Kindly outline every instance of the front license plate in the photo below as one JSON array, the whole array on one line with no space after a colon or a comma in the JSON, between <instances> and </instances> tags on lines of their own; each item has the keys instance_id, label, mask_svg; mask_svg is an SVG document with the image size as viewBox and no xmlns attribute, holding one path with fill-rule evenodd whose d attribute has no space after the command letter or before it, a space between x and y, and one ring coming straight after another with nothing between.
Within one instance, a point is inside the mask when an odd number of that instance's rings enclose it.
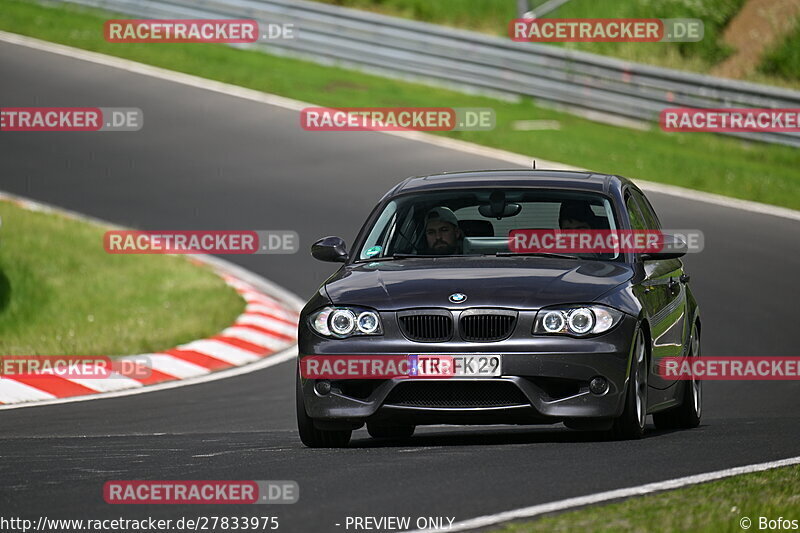
<instances>
[{"instance_id":1,"label":"front license plate","mask_svg":"<svg viewBox=\"0 0 800 533\"><path fill-rule=\"evenodd\" d=\"M425 354L412 356L411 371L412 375L427 377L494 377L502 375L502 359L500 355L449 355Z\"/></svg>"}]
</instances>

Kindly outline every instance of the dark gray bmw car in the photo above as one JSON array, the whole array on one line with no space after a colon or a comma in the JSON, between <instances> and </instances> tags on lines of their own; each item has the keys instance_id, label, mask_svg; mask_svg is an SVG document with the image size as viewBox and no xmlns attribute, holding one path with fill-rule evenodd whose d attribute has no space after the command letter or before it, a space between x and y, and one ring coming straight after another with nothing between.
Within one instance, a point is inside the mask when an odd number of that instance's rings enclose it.
<instances>
[{"instance_id":1,"label":"dark gray bmw car","mask_svg":"<svg viewBox=\"0 0 800 533\"><path fill-rule=\"evenodd\" d=\"M420 424L550 424L562 422L570 428L601 431L613 438L640 438L650 413L657 428L690 428L700 424L702 383L692 380L668 380L656 368L663 357L700 357L700 317L678 249L644 252L611 251L572 253L523 252L511 245L509 236L520 230L661 230L660 222L648 199L628 178L592 173L524 170L496 170L453 173L409 178L391 189L375 207L349 251L339 237L327 237L313 244L312 255L319 260L343 263L306 304L300 316L298 341L297 416L301 440L310 447L346 446L353 430L365 425L374 438L409 438ZM413 359L413 370L405 375L366 379L361 374L309 375L301 370L305 359L356 357ZM423 373L417 365L424 359L449 366L447 374Z\"/></svg>"}]
</instances>

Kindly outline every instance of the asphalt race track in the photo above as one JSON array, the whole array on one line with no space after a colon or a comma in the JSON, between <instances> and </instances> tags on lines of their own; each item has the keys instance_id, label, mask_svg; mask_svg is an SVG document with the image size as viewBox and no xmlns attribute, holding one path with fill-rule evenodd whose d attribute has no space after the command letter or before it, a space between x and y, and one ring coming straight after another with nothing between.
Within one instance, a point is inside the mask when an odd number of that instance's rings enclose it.
<instances>
[{"instance_id":1,"label":"asphalt race track","mask_svg":"<svg viewBox=\"0 0 800 533\"><path fill-rule=\"evenodd\" d=\"M595 442L593 436L553 426L526 428L427 428L408 441L375 443L360 429L348 450L304 449L295 433L293 364L286 363L239 377L123 398L0 411L0 508L4 516L83 518L278 515L282 531L338 531L346 516L449 516L459 520L574 496L797 455L800 450L800 382L707 382L703 425L694 431L651 433L637 442ZM300 233L301 254L228 258L306 298L336 267L312 260L307 247L320 236L336 234L351 242L370 209L390 186L406 176L449 170L507 167L505 163L378 133L303 132L295 112L9 44L0 44L0 103L5 106L97 106L138 107L144 111L144 129L134 133L0 133L0 189L121 224L146 229L291 229ZM666 227L703 229L707 249L684 260L702 311L705 355L797 355L796 289L800 262L797 221L650 193ZM102 483L114 479L297 480L301 492L299 504L280 506L110 506L102 500Z\"/></svg>"}]
</instances>

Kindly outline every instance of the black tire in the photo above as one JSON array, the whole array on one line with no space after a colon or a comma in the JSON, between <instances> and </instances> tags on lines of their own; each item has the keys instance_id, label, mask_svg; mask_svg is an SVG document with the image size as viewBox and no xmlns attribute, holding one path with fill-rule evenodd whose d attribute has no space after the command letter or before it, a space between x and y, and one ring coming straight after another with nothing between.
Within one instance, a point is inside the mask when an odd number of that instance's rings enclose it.
<instances>
[{"instance_id":1,"label":"black tire","mask_svg":"<svg viewBox=\"0 0 800 533\"><path fill-rule=\"evenodd\" d=\"M313 421L307 414L305 408L299 374L296 379L296 409L298 429L301 441L308 447L315 448L339 448L347 446L352 436L352 430L320 430L315 427Z\"/></svg>"},{"instance_id":2,"label":"black tire","mask_svg":"<svg viewBox=\"0 0 800 533\"><path fill-rule=\"evenodd\" d=\"M659 429L691 429L699 426L702 413L702 381L693 379L684 381L681 406L676 407L653 415L654 424ZM695 324L691 330L689 358L700 357L700 336Z\"/></svg>"},{"instance_id":3,"label":"black tire","mask_svg":"<svg viewBox=\"0 0 800 533\"><path fill-rule=\"evenodd\" d=\"M368 422L367 425L367 430L370 436L376 439L402 439L409 438L414 434L416 426L412 425L380 425Z\"/></svg>"},{"instance_id":4,"label":"black tire","mask_svg":"<svg viewBox=\"0 0 800 533\"><path fill-rule=\"evenodd\" d=\"M612 427L607 436L613 440L630 440L639 439L644 435L647 415L647 399L648 351L645 345L645 336L640 329L637 334L633 351L630 373L626 392L625 405L622 415L614 419Z\"/></svg>"}]
</instances>

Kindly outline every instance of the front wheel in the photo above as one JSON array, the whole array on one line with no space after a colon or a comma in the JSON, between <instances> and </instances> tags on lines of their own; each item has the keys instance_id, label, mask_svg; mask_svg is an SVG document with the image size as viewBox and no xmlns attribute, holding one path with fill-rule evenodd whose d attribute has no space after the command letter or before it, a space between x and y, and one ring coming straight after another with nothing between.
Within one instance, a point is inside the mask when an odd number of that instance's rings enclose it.
<instances>
[{"instance_id":1,"label":"front wheel","mask_svg":"<svg viewBox=\"0 0 800 533\"><path fill-rule=\"evenodd\" d=\"M624 408L622 415L614 420L610 433L610 438L619 440L640 439L644 433L647 414L647 380L648 371L647 358L647 352L644 335L640 329L636 337Z\"/></svg>"},{"instance_id":2,"label":"front wheel","mask_svg":"<svg viewBox=\"0 0 800 533\"><path fill-rule=\"evenodd\" d=\"M315 427L313 421L306 413L299 373L296 379L296 407L297 421L300 438L304 445L314 448L338 448L347 446L351 438L352 434L352 430L320 430Z\"/></svg>"},{"instance_id":3,"label":"front wheel","mask_svg":"<svg viewBox=\"0 0 800 533\"><path fill-rule=\"evenodd\" d=\"M702 411L702 382L692 375L691 380L685 381L681 405L663 412L653 414L654 425L659 429L687 429L699 427ZM700 337L695 324L691 330L689 358L700 358Z\"/></svg>"}]
</instances>

